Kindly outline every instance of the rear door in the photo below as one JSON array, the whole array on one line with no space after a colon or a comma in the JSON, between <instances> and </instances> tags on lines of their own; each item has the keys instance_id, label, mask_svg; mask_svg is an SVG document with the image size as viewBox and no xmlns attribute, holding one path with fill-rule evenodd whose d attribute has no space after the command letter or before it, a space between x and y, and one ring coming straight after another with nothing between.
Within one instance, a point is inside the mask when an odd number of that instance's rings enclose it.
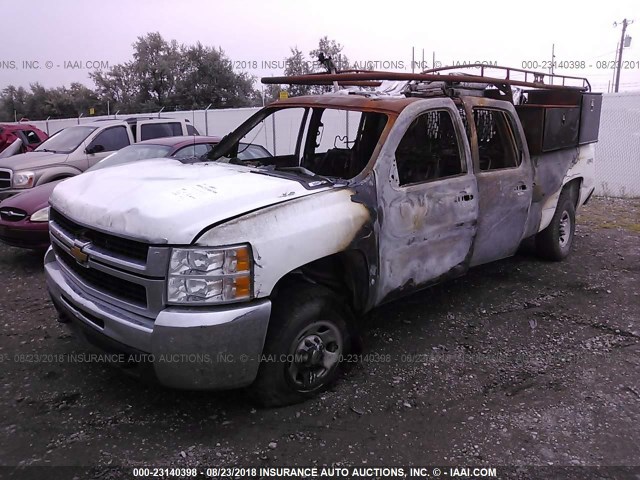
<instances>
[{"instance_id":1,"label":"rear door","mask_svg":"<svg viewBox=\"0 0 640 480\"><path fill-rule=\"evenodd\" d=\"M477 234L471 259L471 266L478 265L513 255L519 247L523 237L532 197L533 173L528 152L523 143L524 135L513 105L505 102L476 97L467 97L465 101L467 118L473 120L468 123L471 130L471 145L478 188L479 208Z\"/></svg>"},{"instance_id":2,"label":"rear door","mask_svg":"<svg viewBox=\"0 0 640 480\"><path fill-rule=\"evenodd\" d=\"M449 97L417 101L404 109L393 125L374 168L378 187L379 256L380 278L376 296L376 304L399 294L462 274L468 269L469 256L475 234L478 211L478 198L469 145L457 107Z\"/></svg>"}]
</instances>

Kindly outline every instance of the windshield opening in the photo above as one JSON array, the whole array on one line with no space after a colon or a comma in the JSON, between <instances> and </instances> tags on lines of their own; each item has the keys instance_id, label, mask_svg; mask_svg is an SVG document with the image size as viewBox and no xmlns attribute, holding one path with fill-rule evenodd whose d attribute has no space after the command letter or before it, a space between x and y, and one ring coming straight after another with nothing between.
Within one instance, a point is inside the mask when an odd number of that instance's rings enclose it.
<instances>
[{"instance_id":1,"label":"windshield opening","mask_svg":"<svg viewBox=\"0 0 640 480\"><path fill-rule=\"evenodd\" d=\"M290 107L286 108L268 108L260 112L228 136L209 154L209 159L258 167L264 167L306 175L328 177L347 180L357 176L368 164L388 120L387 115L379 112L364 112L322 107ZM246 154L250 149L255 149L250 156Z\"/></svg>"},{"instance_id":2,"label":"windshield opening","mask_svg":"<svg viewBox=\"0 0 640 480\"><path fill-rule=\"evenodd\" d=\"M140 144L128 146L108 156L86 171L92 171L121 164L154 158L168 157L172 147L163 145L157 145Z\"/></svg>"},{"instance_id":3,"label":"windshield opening","mask_svg":"<svg viewBox=\"0 0 640 480\"><path fill-rule=\"evenodd\" d=\"M57 153L72 153L97 127L81 126L75 126L61 130L42 143L35 151L43 151Z\"/></svg>"}]
</instances>

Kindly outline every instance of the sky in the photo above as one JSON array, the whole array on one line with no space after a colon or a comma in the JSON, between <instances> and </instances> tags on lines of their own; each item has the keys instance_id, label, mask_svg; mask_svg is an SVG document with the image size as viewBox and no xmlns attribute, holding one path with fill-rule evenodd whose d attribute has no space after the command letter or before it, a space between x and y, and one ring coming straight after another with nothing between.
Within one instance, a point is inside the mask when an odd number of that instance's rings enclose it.
<instances>
[{"instance_id":1,"label":"sky","mask_svg":"<svg viewBox=\"0 0 640 480\"><path fill-rule=\"evenodd\" d=\"M0 0L3 26L0 30L0 89L12 84L24 86L37 82L49 88L79 82L93 86L88 74L92 69L115 65L131 59L133 43L138 36L157 31L167 40L173 39L185 44L201 43L223 49L237 71L246 71L256 77L282 75L282 61L294 45L306 53L317 47L319 37L326 36L341 43L350 61L373 62L377 70L411 71L412 47L417 61L422 61L423 49L426 62L431 66L434 52L437 66L483 61L514 67L545 71L555 43L556 73L588 77L595 91L607 91L614 72L607 63L614 60L623 18L637 20L626 31L632 38L631 46L624 49L623 60L629 62L621 73L621 91L640 90L640 3L636 0L615 0L593 3L583 1L489 2L459 0L451 3L418 1L390 2L330 0L311 2L288 0L237 0L233 1L177 0L30 0L27 16L23 3Z\"/></svg>"}]
</instances>

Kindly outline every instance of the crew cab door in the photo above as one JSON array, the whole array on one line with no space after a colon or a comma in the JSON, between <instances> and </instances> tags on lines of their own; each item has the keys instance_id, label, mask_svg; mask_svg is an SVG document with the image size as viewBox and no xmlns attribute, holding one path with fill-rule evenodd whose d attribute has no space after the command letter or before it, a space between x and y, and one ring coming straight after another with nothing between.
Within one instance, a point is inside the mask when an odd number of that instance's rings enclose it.
<instances>
[{"instance_id":1,"label":"crew cab door","mask_svg":"<svg viewBox=\"0 0 640 480\"><path fill-rule=\"evenodd\" d=\"M528 152L523 141L524 133L512 104L506 102L477 97L466 97L465 102L466 116L470 120L471 145L478 188L479 204L478 228L471 259L471 266L477 265L514 255L522 240L532 199L533 172Z\"/></svg>"},{"instance_id":2,"label":"crew cab door","mask_svg":"<svg viewBox=\"0 0 640 480\"><path fill-rule=\"evenodd\" d=\"M478 198L469 145L458 109L449 97L417 101L406 107L396 120L387 137L375 166L378 199L379 265L380 272L376 297L378 303L415 288L423 287L447 278L461 275L468 269L470 252L475 234L478 211Z\"/></svg>"}]
</instances>

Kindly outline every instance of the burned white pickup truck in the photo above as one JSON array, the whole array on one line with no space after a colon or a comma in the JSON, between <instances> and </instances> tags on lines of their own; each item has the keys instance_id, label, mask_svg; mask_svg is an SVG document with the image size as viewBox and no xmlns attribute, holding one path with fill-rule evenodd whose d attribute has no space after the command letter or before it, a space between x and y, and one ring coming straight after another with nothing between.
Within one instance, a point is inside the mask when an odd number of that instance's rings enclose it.
<instances>
[{"instance_id":1,"label":"burned white pickup truck","mask_svg":"<svg viewBox=\"0 0 640 480\"><path fill-rule=\"evenodd\" d=\"M205 162L185 164L169 159L157 159L86 174L59 184L51 198L50 230L52 247L44 257L48 288L61 320L79 328L90 341L108 351L131 354L139 371L150 370L163 385L194 390L246 387L264 404L277 405L301 401L330 385L356 334L354 319L380 304L462 274L472 267L513 255L523 240L533 236L541 257L558 261L568 255L573 241L576 211L593 193L594 144L598 136L601 95L592 93L586 80L499 68L494 75L449 74L445 71L418 74L363 72L272 78L266 82L348 86L332 94L284 99L265 107L224 138ZM265 157L239 161L243 145L261 144Z\"/></svg>"}]
</instances>

